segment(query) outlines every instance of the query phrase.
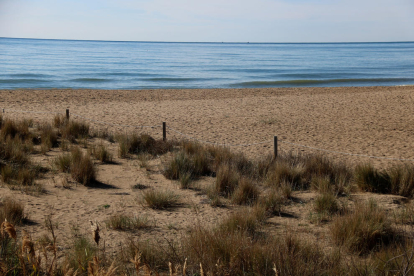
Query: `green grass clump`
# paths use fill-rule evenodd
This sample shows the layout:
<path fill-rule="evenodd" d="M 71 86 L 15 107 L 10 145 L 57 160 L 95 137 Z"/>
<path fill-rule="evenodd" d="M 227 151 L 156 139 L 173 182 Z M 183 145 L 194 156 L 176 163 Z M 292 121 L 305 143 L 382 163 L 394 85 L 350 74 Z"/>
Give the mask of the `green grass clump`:
<path fill-rule="evenodd" d="M 178 205 L 179 203 L 179 196 L 170 191 L 164 191 L 151 189 L 147 189 L 149 190 L 143 192 L 143 199 L 146 204 L 149 208 L 156 209 L 165 209 L 174 207 Z"/>

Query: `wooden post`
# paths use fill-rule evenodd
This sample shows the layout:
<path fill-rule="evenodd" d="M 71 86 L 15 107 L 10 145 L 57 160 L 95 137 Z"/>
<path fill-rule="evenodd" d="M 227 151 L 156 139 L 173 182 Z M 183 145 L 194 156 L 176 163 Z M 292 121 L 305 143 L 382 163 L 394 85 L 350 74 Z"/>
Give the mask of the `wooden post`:
<path fill-rule="evenodd" d="M 274 156 L 275 160 L 277 158 L 278 150 L 277 140 L 277 136 L 274 136 Z"/>
<path fill-rule="evenodd" d="M 69 120 L 69 109 L 66 109 L 66 119 Z"/>
<path fill-rule="evenodd" d="M 163 122 L 163 141 L 166 141 L 166 122 Z"/>

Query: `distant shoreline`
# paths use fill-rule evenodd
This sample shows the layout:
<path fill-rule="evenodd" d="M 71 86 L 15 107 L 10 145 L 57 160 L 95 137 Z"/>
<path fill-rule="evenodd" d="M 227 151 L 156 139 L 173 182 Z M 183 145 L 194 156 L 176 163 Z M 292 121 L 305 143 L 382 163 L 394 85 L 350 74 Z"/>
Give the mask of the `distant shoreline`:
<path fill-rule="evenodd" d="M 111 42 L 130 43 L 128 42 L 137 43 L 192 43 L 196 44 L 200 43 L 223 44 L 221 43 L 228 44 L 357 44 L 380 43 L 414 43 L 414 41 L 366 41 L 354 42 L 356 41 L 350 42 L 252 42 L 248 41 L 244 42 L 236 42 L 226 41 L 228 42 L 220 41 L 146 41 L 128 40 L 124 41 L 120 40 L 104 40 L 96 39 L 98 40 L 91 39 L 93 40 L 87 39 L 75 39 L 53 38 L 29 38 L 7 37 L 0 37 L 6 39 L 16 39 L 39 40 L 48 40 L 65 41 L 98 42 Z"/>

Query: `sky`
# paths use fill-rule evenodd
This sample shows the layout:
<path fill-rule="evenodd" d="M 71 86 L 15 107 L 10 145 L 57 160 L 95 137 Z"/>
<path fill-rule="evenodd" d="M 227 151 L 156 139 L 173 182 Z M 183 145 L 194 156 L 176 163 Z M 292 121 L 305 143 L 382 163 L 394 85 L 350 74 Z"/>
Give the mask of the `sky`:
<path fill-rule="evenodd" d="M 207 0 L 47 0 L 0 0 L 0 37 L 96 40 L 137 41 L 217 42 L 374 42 L 397 41 L 414 41 L 414 0 Z"/>

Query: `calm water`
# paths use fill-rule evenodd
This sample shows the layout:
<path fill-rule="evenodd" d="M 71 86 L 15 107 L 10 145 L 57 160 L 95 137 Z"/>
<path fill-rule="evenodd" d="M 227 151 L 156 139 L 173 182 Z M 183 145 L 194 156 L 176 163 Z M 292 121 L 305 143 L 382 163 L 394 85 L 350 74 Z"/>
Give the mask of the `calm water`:
<path fill-rule="evenodd" d="M 172 88 L 223 88 L 270 87 L 337 86 L 407 85 L 414 85 L 414 42 L 400 43 L 354 43 L 332 44 L 275 44 L 231 43 L 184 43 L 116 42 L 48 40 L 0 38 L 0 89 L 21 88 L 84 88 L 117 89 Z"/>

